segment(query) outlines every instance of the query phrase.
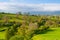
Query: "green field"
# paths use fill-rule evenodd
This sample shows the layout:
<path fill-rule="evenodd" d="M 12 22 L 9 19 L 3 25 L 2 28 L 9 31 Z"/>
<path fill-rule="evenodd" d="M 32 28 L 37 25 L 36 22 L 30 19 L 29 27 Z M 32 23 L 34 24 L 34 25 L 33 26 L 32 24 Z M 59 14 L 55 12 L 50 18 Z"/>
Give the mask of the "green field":
<path fill-rule="evenodd" d="M 7 27 L 3 27 L 5 28 L 0 28 L 0 39 L 5 39 L 6 31 L 1 31 L 7 29 Z"/>
<path fill-rule="evenodd" d="M 53 28 L 49 30 L 45 33 L 41 34 L 39 34 L 33 37 L 33 40 L 60 40 L 60 28 Z M 2 32 L 0 32 L 0 39 L 5 39 L 5 33 L 7 32 L 4 31 Z"/>
<path fill-rule="evenodd" d="M 49 30 L 48 32 L 43 34 L 39 34 L 33 37 L 34 40 L 60 40 L 60 28 L 52 28 L 50 32 Z"/>
<path fill-rule="evenodd" d="M 36 40 L 60 40 L 60 16 L 45 16 L 37 15 L 39 16 L 35 15 L 26 15 L 20 14 L 22 15 L 18 14 L 19 15 L 15 14 L 1 14 L 0 17 L 0 40 L 15 40 L 13 39 L 18 40 L 33 40 L 31 39 Z M 18 35 L 19 35 L 19 36 L 18 37 Z"/>
<path fill-rule="evenodd" d="M 5 33 L 7 32 L 4 31 L 2 32 L 0 32 L 0 39 L 5 39 Z"/>

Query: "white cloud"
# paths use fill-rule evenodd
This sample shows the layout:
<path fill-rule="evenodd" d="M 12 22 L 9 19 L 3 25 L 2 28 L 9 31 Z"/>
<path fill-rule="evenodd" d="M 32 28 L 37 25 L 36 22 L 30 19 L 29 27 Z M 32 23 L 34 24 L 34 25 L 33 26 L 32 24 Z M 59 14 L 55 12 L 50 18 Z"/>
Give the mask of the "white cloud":
<path fill-rule="evenodd" d="M 8 2 L 10 3 L 6 2 L 0 2 L 0 10 L 7 11 L 7 12 L 11 12 L 24 11 L 58 11 L 59 10 L 60 12 L 60 4 L 52 4 L 54 3 L 46 4 L 41 4 L 43 3 L 39 4 L 32 4 L 22 3 L 18 3 Z"/>
<path fill-rule="evenodd" d="M 45 4 L 47 5 L 43 6 L 44 10 L 47 11 L 56 11 L 60 10 L 60 4 Z"/>

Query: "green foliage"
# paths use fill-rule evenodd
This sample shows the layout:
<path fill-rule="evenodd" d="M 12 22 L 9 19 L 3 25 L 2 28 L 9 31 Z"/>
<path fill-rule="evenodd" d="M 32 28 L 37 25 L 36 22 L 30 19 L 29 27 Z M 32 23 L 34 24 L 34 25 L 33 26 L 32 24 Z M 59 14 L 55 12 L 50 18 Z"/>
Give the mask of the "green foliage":
<path fill-rule="evenodd" d="M 14 30 L 11 28 L 12 29 L 8 28 L 6 32 L 6 40 L 9 40 L 14 34 Z"/>
<path fill-rule="evenodd" d="M 43 16 L 37 15 L 29 15 L 30 13 L 29 12 L 25 14 L 21 14 L 21 12 L 20 12 L 16 14 L 9 14 L 11 13 L 7 14 L 8 13 L 4 14 L 6 13 L 1 13 L 0 18 L 0 28 L 5 27 L 9 28 L 7 29 L 6 29 L 0 30 L 1 31 L 5 31 L 6 30 L 6 40 L 20 40 L 18 39 L 23 40 L 31 40 L 33 36 L 34 36 L 41 33 L 46 31 L 47 30 L 52 27 L 55 28 L 56 27 L 60 27 L 60 16 L 47 16 L 41 15 Z M 15 36 L 15 35 L 19 35 L 20 36 Z"/>
<path fill-rule="evenodd" d="M 13 26 L 8 28 L 6 32 L 6 40 L 8 40 L 13 36 L 15 35 L 17 31 L 17 27 L 18 27 L 15 23 Z"/>
<path fill-rule="evenodd" d="M 20 35 L 18 35 L 11 37 L 10 40 L 24 40 L 24 37 Z"/>

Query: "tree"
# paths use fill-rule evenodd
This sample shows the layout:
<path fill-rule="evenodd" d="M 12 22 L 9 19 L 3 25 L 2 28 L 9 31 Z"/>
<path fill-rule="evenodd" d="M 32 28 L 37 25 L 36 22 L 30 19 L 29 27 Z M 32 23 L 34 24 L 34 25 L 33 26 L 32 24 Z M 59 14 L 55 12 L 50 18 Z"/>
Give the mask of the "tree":
<path fill-rule="evenodd" d="M 13 34 L 14 30 L 10 28 L 9 27 L 6 31 L 6 40 L 9 40 L 14 34 L 14 32 Z"/>
<path fill-rule="evenodd" d="M 21 14 L 23 13 L 19 12 L 18 11 L 19 15 L 23 15 Z"/>
<path fill-rule="evenodd" d="M 12 36 L 16 35 L 17 29 L 20 25 L 14 24 L 13 26 L 9 27 L 6 31 L 6 40 L 9 40 Z"/>

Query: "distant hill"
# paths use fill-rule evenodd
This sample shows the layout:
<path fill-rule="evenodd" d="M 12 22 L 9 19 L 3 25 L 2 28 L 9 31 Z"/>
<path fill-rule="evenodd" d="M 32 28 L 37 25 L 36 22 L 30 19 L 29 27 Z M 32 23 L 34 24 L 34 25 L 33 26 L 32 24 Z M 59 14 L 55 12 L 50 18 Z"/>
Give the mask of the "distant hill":
<path fill-rule="evenodd" d="M 45 15 L 60 15 L 60 11 L 33 11 L 29 13 L 31 14 L 35 14 L 38 15 L 36 14 Z"/>

